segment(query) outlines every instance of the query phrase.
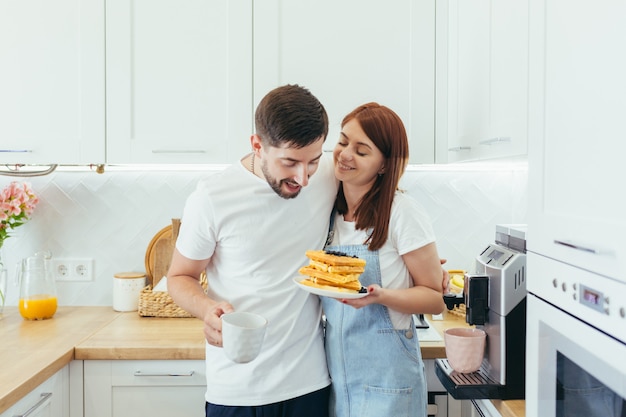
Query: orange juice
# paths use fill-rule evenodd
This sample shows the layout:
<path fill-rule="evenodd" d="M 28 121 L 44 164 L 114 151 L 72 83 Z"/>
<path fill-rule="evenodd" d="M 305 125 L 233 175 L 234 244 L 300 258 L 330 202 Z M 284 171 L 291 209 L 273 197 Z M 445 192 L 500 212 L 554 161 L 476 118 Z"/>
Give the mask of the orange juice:
<path fill-rule="evenodd" d="M 55 313 L 57 309 L 57 298 L 49 295 L 36 295 L 26 299 L 19 299 L 19 310 L 22 317 L 28 320 L 39 320 L 51 318 Z"/>

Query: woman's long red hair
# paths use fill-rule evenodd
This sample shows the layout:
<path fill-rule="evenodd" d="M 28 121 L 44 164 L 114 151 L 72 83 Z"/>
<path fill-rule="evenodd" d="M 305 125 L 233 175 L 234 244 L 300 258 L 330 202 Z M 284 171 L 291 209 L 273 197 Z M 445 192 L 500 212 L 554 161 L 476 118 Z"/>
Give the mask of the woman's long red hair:
<path fill-rule="evenodd" d="M 352 120 L 357 120 L 364 132 L 382 153 L 384 157 L 384 172 L 378 176 L 373 186 L 363 197 L 356 210 L 356 228 L 360 230 L 374 229 L 366 242 L 370 250 L 376 250 L 383 246 L 388 237 L 392 203 L 401 178 L 408 163 L 409 153 L 408 139 L 404 125 L 399 116 L 390 109 L 377 103 L 372 102 L 361 105 L 344 117 L 341 126 Z M 348 209 L 343 190 L 343 184 L 340 184 L 339 190 L 335 206 L 339 214 L 346 214 Z"/>

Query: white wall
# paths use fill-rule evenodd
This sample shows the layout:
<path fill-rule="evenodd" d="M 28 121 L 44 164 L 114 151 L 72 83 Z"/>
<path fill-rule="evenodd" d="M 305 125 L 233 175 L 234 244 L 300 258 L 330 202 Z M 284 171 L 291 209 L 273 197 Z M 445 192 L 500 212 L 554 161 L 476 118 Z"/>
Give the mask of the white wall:
<path fill-rule="evenodd" d="M 18 288 L 13 285 L 15 264 L 21 259 L 39 250 L 49 249 L 56 258 L 93 258 L 95 262 L 95 281 L 83 283 L 57 282 L 59 305 L 111 305 L 113 274 L 122 271 L 145 271 L 144 262 L 146 249 L 152 237 L 170 222 L 172 217 L 180 217 L 186 196 L 194 189 L 198 179 L 206 176 L 208 172 L 188 171 L 108 171 L 103 174 L 85 171 L 58 171 L 50 175 L 25 179 L 30 182 L 41 201 L 35 210 L 31 221 L 18 228 L 2 249 L 4 262 L 9 271 L 7 305 L 17 305 Z M 412 166 L 402 180 L 402 187 L 422 203 L 431 216 L 437 237 L 440 256 L 448 259 L 447 269 L 471 269 L 475 255 L 494 239 L 495 225 L 501 223 L 525 223 L 527 210 L 527 170 L 525 165 L 495 165 L 487 167 L 466 166 Z M 23 180 L 2 176 L 0 180 L 0 189 L 13 180 Z"/>

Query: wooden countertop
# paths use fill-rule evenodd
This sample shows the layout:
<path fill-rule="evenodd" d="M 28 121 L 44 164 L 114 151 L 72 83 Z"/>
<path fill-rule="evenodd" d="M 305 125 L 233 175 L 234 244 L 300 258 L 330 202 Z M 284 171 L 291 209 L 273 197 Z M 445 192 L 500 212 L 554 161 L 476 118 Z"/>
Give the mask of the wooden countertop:
<path fill-rule="evenodd" d="M 461 316 L 445 311 L 443 314 L 443 320 L 434 320 L 431 315 L 426 315 L 426 318 L 432 327 L 435 328 L 442 337 L 444 330 L 448 328 L 457 327 L 470 327 L 466 322 L 463 316 Z M 430 359 L 445 358 L 446 356 L 445 347 L 443 340 L 434 342 L 421 341 L 420 343 L 421 351 L 423 359 Z"/>
<path fill-rule="evenodd" d="M 92 359 L 99 360 L 134 359 L 205 359 L 205 342 L 202 331 L 202 323 L 194 318 L 151 318 L 141 317 L 136 313 L 119 313 L 113 320 L 103 326 L 96 332 L 84 340 L 75 347 L 75 359 L 82 360 Z M 446 328 L 453 327 L 468 327 L 463 318 L 446 312 L 443 320 L 428 320 L 441 335 Z M 435 342 L 421 342 L 421 348 L 423 359 L 432 359 L 445 357 L 445 347 L 443 341 Z"/>
<path fill-rule="evenodd" d="M 94 359 L 99 360 L 105 360 L 126 359 L 130 360 L 205 359 L 205 340 L 203 334 L 202 322 L 195 318 L 169 318 L 141 317 L 135 312 L 119 313 L 120 314 L 111 321 L 75 347 L 75 359 L 82 360 Z"/>
<path fill-rule="evenodd" d="M 525 400 L 505 400 L 507 401 L 499 400 L 491 400 L 495 407 L 501 415 L 503 417 L 525 417 Z"/>
<path fill-rule="evenodd" d="M 6 307 L 0 317 L 0 356 L 2 364 L 2 372 L 0 372 L 0 414 L 71 361 L 74 357 L 74 347 L 111 320 L 118 314 L 109 307 L 60 307 L 52 319 L 37 321 L 29 321 L 22 319 L 16 307 Z"/>
<path fill-rule="evenodd" d="M 24 321 L 15 307 L 6 307 L 4 313 L 0 318 L 0 356 L 3 360 L 4 369 L 0 376 L 0 413 L 5 410 L 72 360 L 138 360 L 205 359 L 205 343 L 202 331 L 202 323 L 194 318 L 151 318 L 141 317 L 135 312 L 121 313 L 113 311 L 111 307 L 60 307 L 53 319 L 41 321 Z M 524 417 L 524 401 L 492 401 L 504 417 Z M 427 317 L 432 326 L 442 335 L 445 328 L 468 326 L 462 317 L 445 312 L 442 320 L 433 320 Z M 445 357 L 445 347 L 443 341 L 431 342 L 421 342 L 422 359 L 433 359 Z"/>

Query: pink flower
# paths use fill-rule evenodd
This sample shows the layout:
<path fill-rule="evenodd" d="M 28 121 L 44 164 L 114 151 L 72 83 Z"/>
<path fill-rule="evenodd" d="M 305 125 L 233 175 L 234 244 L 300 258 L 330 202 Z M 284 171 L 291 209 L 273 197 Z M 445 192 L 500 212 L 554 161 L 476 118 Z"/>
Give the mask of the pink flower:
<path fill-rule="evenodd" d="M 12 182 L 0 192 L 0 247 L 2 247 L 4 240 L 10 237 L 9 231 L 23 224 L 30 219 L 36 205 L 38 204 L 39 200 L 28 183 Z"/>

